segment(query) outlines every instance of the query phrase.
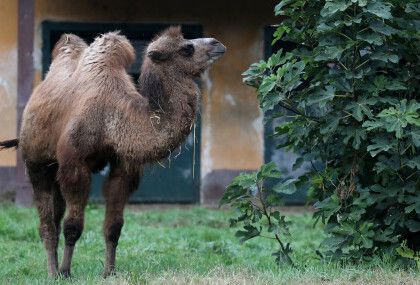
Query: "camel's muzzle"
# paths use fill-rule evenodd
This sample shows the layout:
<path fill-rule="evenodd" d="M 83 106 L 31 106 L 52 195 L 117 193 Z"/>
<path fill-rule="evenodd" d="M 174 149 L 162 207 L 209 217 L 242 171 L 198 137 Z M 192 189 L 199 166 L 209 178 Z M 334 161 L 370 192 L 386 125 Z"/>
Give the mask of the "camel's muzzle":
<path fill-rule="evenodd" d="M 209 45 L 210 43 L 211 47 L 211 48 L 209 52 L 208 53 L 209 57 L 214 61 L 218 59 L 223 56 L 226 50 L 226 48 L 222 43 L 215 39 L 210 39 Z"/>
<path fill-rule="evenodd" d="M 194 39 L 190 41 L 196 46 L 204 46 L 206 50 L 207 55 L 209 56 L 209 60 L 213 62 L 223 56 L 226 50 L 226 48 L 222 43 L 217 40 L 213 38 L 200 38 L 198 39 Z"/>

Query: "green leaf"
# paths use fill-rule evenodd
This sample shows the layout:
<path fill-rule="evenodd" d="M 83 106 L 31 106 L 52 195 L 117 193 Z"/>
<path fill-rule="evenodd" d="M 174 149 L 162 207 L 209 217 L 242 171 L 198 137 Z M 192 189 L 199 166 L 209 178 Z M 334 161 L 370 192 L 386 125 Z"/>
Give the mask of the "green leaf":
<path fill-rule="evenodd" d="M 346 106 L 346 110 L 348 110 L 352 112 L 352 116 L 359 122 L 363 120 L 365 115 L 372 120 L 373 116 L 369 106 L 373 105 L 378 101 L 374 98 L 368 98 L 365 96 L 363 96 L 358 99 L 358 101 L 352 102 L 348 105 Z"/>
<path fill-rule="evenodd" d="M 270 163 L 262 165 L 259 172 L 258 171 L 257 177 L 261 179 L 262 178 L 279 178 L 282 176 L 282 172 L 278 171 L 277 168 L 276 164 L 272 161 Z"/>
<path fill-rule="evenodd" d="M 385 76 L 381 75 L 380 76 L 376 76 L 374 80 L 374 84 L 379 90 L 383 90 L 385 87 L 386 82 L 387 84 L 387 78 L 386 80 Z"/>
<path fill-rule="evenodd" d="M 335 87 L 337 91 L 349 92 L 353 92 L 353 88 L 351 84 L 351 80 L 347 80 L 347 79 L 340 77 L 342 78 L 338 78 L 333 82 L 330 84 Z"/>
<path fill-rule="evenodd" d="M 264 79 L 262 83 L 258 89 L 258 92 L 261 93 L 267 93 L 271 91 L 274 87 L 276 82 L 276 78 L 272 76 L 264 78 Z"/>
<path fill-rule="evenodd" d="M 312 105 L 318 103 L 320 108 L 322 108 L 326 106 L 327 102 L 328 102 L 334 99 L 335 91 L 336 91 L 335 87 L 329 85 L 325 87 L 325 90 L 319 90 L 312 94 L 310 98 L 306 101 L 308 105 Z"/>
<path fill-rule="evenodd" d="M 399 111 L 395 108 L 394 107 L 390 107 L 381 111 L 378 115 L 385 123 L 386 130 L 389 132 L 395 132 L 396 137 L 398 138 L 402 138 L 403 133 L 403 129 L 407 124 L 407 122 L 401 118 L 401 112 Z"/>
<path fill-rule="evenodd" d="M 385 85 L 386 89 L 393 91 L 405 90 L 408 88 L 402 82 L 394 79 L 395 80 L 392 80 Z"/>
<path fill-rule="evenodd" d="M 282 97 L 278 94 L 273 93 L 271 94 L 264 95 L 264 96 L 262 100 L 260 100 L 260 106 L 264 112 L 271 110 L 282 100 Z"/>
<path fill-rule="evenodd" d="M 275 7 L 274 11 L 276 16 L 281 15 L 285 15 L 286 11 L 283 10 L 286 10 L 282 8 L 287 5 L 290 4 L 291 1 L 290 0 L 286 0 L 284 1 L 280 1 L 280 3 L 278 3 Z"/>
<path fill-rule="evenodd" d="M 420 131 L 418 130 L 416 131 L 412 131 L 410 132 L 413 143 L 416 147 L 420 147 Z"/>
<path fill-rule="evenodd" d="M 374 169 L 375 170 L 379 173 L 383 171 L 395 171 L 400 169 L 400 166 L 399 161 L 397 156 L 393 156 L 390 158 L 387 157 L 383 155 L 382 155 L 378 157 L 378 161 L 376 163 Z"/>
<path fill-rule="evenodd" d="M 330 197 L 329 197 L 321 201 L 316 202 L 313 206 L 317 209 L 322 209 L 322 210 L 327 217 L 337 213 L 337 211 L 339 211 L 341 207 L 339 203 L 333 199 L 334 196 Z M 337 198 L 339 197 L 335 196 L 336 199 L 339 199 Z"/>
<path fill-rule="evenodd" d="M 289 255 L 290 252 L 291 254 L 291 250 L 284 252 L 283 253 L 280 249 L 279 251 L 272 254 L 272 256 L 274 256 L 276 257 L 275 261 L 278 266 L 284 265 L 293 265 L 293 263 Z"/>
<path fill-rule="evenodd" d="M 349 219 L 353 221 L 359 221 L 364 213 L 366 213 L 366 210 L 363 208 L 356 207 L 352 207 L 351 213 L 349 215 Z"/>
<path fill-rule="evenodd" d="M 334 28 L 324 23 L 321 23 L 321 24 L 317 26 L 316 30 L 319 32 L 324 32 L 333 30 Z"/>
<path fill-rule="evenodd" d="M 407 165 L 409 167 L 413 169 L 415 169 L 416 168 L 420 170 L 420 156 L 418 156 L 411 158 L 407 158 L 403 159 L 403 163 Z"/>
<path fill-rule="evenodd" d="M 341 55 L 345 49 L 345 48 L 338 46 L 327 46 L 329 47 L 325 47 L 320 54 L 315 57 L 316 62 L 317 61 L 330 60 L 340 59 L 341 57 Z"/>
<path fill-rule="evenodd" d="M 268 65 L 274 67 L 280 64 L 282 60 L 282 56 L 283 49 L 280 49 L 277 53 L 272 55 L 268 60 Z"/>
<path fill-rule="evenodd" d="M 406 30 L 407 33 L 412 33 L 417 34 L 420 29 L 420 21 L 418 20 L 408 19 L 400 18 L 402 19 L 398 19 L 398 26 L 403 29 Z"/>
<path fill-rule="evenodd" d="M 420 14 L 420 4 L 418 3 L 408 3 L 405 9 L 405 12 L 408 13 L 413 13 L 413 12 L 417 14 Z"/>
<path fill-rule="evenodd" d="M 395 134 L 397 138 L 402 138 L 403 132 L 403 124 L 402 120 L 401 120 L 397 118 L 394 121 L 387 125 L 387 130 L 390 132 L 395 131 Z M 389 125 L 389 129 L 388 127 Z"/>
<path fill-rule="evenodd" d="M 394 243 L 398 242 L 398 236 L 393 235 L 393 229 L 390 227 L 388 227 L 384 230 L 380 230 L 375 232 L 375 236 L 374 239 L 381 242 L 390 242 Z"/>
<path fill-rule="evenodd" d="M 396 250 L 400 256 L 407 258 L 413 258 L 414 256 L 414 251 L 405 246 L 404 247 L 400 248 L 402 247 L 396 249 Z"/>
<path fill-rule="evenodd" d="M 336 129 L 339 123 L 340 119 L 340 117 L 336 117 L 331 119 L 319 129 L 321 134 L 333 133 Z"/>
<path fill-rule="evenodd" d="M 349 139 L 353 139 L 352 145 L 354 149 L 359 149 L 361 142 L 367 138 L 365 130 L 361 129 L 362 128 L 355 127 L 351 126 L 353 127 L 347 127 L 343 132 L 344 135 L 346 135 L 343 140 L 343 141 L 346 145 L 351 140 Z"/>
<path fill-rule="evenodd" d="M 356 39 L 364 41 L 369 43 L 370 44 L 378 45 L 379 46 L 383 44 L 383 40 L 380 35 L 372 31 L 364 31 L 356 36 Z"/>
<path fill-rule="evenodd" d="M 398 33 L 398 30 L 397 30 L 381 21 L 377 20 L 378 19 L 373 19 L 373 20 L 369 22 L 369 26 L 373 31 L 381 33 L 387 36 L 389 36 Z"/>
<path fill-rule="evenodd" d="M 302 157 L 298 157 L 293 165 L 292 170 L 294 171 L 300 168 L 302 165 L 304 161 L 304 158 Z"/>
<path fill-rule="evenodd" d="M 408 195 L 405 200 L 411 206 L 408 206 L 404 209 L 405 213 L 410 213 L 414 210 L 418 215 L 420 212 L 420 196 Z M 414 194 L 416 194 L 415 192 Z"/>
<path fill-rule="evenodd" d="M 359 6 L 362 7 L 366 6 L 367 4 L 367 0 L 358 0 Z"/>
<path fill-rule="evenodd" d="M 378 1 L 375 2 L 367 1 L 371 3 L 369 3 L 366 8 L 366 12 L 367 11 L 383 19 L 391 19 L 392 17 L 392 15 L 390 11 L 391 7 L 391 4 L 387 3 L 380 2 Z"/>
<path fill-rule="evenodd" d="M 325 5 L 323 9 L 321 11 L 321 16 L 324 17 L 331 15 L 339 11 L 344 11 L 351 5 L 351 1 L 341 0 L 327 0 Z"/>
<path fill-rule="evenodd" d="M 372 60 L 380 60 L 386 62 L 390 61 L 390 62 L 394 63 L 398 63 L 399 62 L 399 58 L 398 55 L 394 54 L 378 52 L 374 53 L 372 53 L 370 57 L 371 57 Z M 399 85 L 399 88 L 404 87 L 401 85 Z M 392 85 L 391 88 L 394 88 Z M 385 86 L 386 85 L 382 86 L 385 87 Z"/>
<path fill-rule="evenodd" d="M 336 236 L 326 238 L 322 241 L 321 245 L 326 245 L 333 248 L 338 246 L 340 245 L 347 240 L 346 236 L 342 235 L 334 235 Z"/>
<path fill-rule="evenodd" d="M 370 153 L 372 157 L 375 157 L 378 153 L 382 152 L 386 152 L 394 148 L 395 148 L 395 142 L 388 139 L 389 138 L 382 137 L 378 137 L 371 140 L 375 143 L 373 144 L 368 146 L 367 149 Z"/>
<path fill-rule="evenodd" d="M 370 131 L 375 129 L 380 128 L 384 126 L 384 123 L 379 121 L 365 121 L 362 125 L 362 127 L 365 127 L 367 131 Z"/>
<path fill-rule="evenodd" d="M 240 240 L 240 244 L 242 244 L 246 241 L 260 235 L 260 230 L 258 230 L 255 226 L 249 225 L 245 225 L 247 226 L 244 226 L 245 231 L 237 231 L 235 235 L 236 237 L 241 238 Z"/>
<path fill-rule="evenodd" d="M 410 100 L 409 105 L 405 108 L 406 102 L 405 98 L 404 100 L 401 100 L 400 104 L 403 112 L 409 114 L 414 117 L 418 117 L 419 115 L 419 114 L 415 112 L 420 109 L 420 103 L 415 100 Z"/>
<path fill-rule="evenodd" d="M 283 182 L 279 182 L 277 183 L 272 187 L 275 192 L 279 193 L 288 194 L 292 194 L 296 192 L 296 187 L 294 183 L 295 183 L 296 179 L 290 179 Z"/>
<path fill-rule="evenodd" d="M 406 225 L 410 231 L 411 232 L 419 232 L 420 230 L 420 222 L 418 221 L 413 220 L 409 220 L 405 223 Z"/>
<path fill-rule="evenodd" d="M 257 174 L 255 173 L 251 173 L 251 174 L 243 172 L 238 176 L 233 179 L 233 183 L 232 184 L 228 186 L 228 190 L 230 186 L 231 187 L 241 186 L 245 188 L 252 187 L 254 186 L 256 182 L 256 178 Z"/>

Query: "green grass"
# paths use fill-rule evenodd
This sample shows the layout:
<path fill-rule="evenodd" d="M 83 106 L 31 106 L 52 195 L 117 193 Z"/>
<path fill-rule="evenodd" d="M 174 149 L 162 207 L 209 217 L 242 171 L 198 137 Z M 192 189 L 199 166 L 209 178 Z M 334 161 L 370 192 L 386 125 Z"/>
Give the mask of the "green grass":
<path fill-rule="evenodd" d="M 105 246 L 102 235 L 103 207 L 89 206 L 86 212 L 86 223 L 84 232 L 76 247 L 72 267 L 73 277 L 69 279 L 53 280 L 47 278 L 45 251 L 38 235 L 38 219 L 35 209 L 18 208 L 10 205 L 0 205 L 0 284 L 43 284 L 48 283 L 103 284 L 350 284 L 419 284 L 419 272 L 415 269 L 402 269 L 391 262 L 377 260 L 370 264 L 347 265 L 341 266 L 335 263 L 320 263 L 316 258 L 315 251 L 324 237 L 321 225 L 313 228 L 310 214 L 288 215 L 293 224 L 291 229 L 294 252 L 292 256 L 298 269 L 288 267 L 280 268 L 276 266 L 271 253 L 277 250 L 277 244 L 273 240 L 257 238 L 240 245 L 234 235 L 236 230 L 228 227 L 228 219 L 234 215 L 231 211 L 212 210 L 195 207 L 188 209 L 169 207 L 162 209 L 151 209 L 141 212 L 126 211 L 125 222 L 117 252 L 117 275 L 106 279 L 102 278 Z M 59 256 L 64 245 L 61 237 Z"/>

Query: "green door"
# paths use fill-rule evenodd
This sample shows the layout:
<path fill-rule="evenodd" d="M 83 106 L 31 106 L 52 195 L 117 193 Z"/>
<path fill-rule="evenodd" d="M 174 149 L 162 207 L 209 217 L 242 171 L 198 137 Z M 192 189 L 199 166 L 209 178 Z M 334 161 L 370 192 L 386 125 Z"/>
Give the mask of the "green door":
<path fill-rule="evenodd" d="M 171 157 L 162 161 L 161 165 L 156 163 L 152 166 L 147 166 L 138 191 L 131 197 L 130 202 L 188 203 L 194 203 L 199 201 L 200 181 L 200 117 L 198 117 L 196 123 L 195 131 L 192 132 L 183 145 L 172 153 Z M 63 33 L 73 33 L 81 37 L 89 44 L 98 34 L 118 30 L 130 40 L 136 51 L 136 62 L 126 71 L 135 78 L 136 82 L 140 74 L 140 70 L 143 52 L 147 44 L 153 37 L 157 33 L 169 26 L 169 24 L 108 24 L 86 23 L 51 22 L 47 21 L 42 23 L 43 39 L 43 75 L 47 72 L 51 61 L 50 56 L 55 43 Z M 98 173 L 92 175 L 92 181 L 91 200 L 95 202 L 102 202 L 103 198 L 101 193 L 103 184 L 109 172 L 109 165 L 105 169 Z M 184 34 L 185 38 L 197 38 L 202 37 L 202 25 L 182 25 L 182 30 Z"/>

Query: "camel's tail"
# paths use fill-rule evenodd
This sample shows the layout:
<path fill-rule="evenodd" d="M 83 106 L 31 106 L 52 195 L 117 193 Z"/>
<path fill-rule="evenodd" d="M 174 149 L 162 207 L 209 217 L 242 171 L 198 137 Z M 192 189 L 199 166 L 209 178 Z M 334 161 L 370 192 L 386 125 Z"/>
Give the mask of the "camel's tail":
<path fill-rule="evenodd" d="M 11 148 L 13 148 L 13 146 L 16 150 L 17 149 L 19 145 L 19 140 L 17 137 L 16 139 L 8 140 L 0 142 L 0 150 Z"/>

